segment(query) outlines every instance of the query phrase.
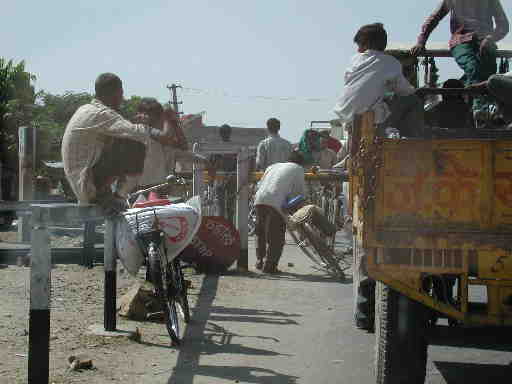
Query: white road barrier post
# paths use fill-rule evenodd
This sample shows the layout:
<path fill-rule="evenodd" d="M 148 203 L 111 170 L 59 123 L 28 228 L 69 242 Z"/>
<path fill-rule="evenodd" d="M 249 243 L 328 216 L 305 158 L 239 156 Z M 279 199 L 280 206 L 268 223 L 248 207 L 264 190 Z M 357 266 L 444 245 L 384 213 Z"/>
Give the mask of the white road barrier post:
<path fill-rule="evenodd" d="M 250 156 L 248 148 L 243 147 L 240 151 L 237 157 L 237 199 L 236 206 L 237 218 L 236 222 L 240 237 L 241 247 L 240 252 L 240 256 L 237 262 L 237 267 L 239 271 L 248 271 L 248 226 L 249 204 L 249 166 Z"/>
<path fill-rule="evenodd" d="M 19 201 L 34 200 L 34 185 L 35 151 L 35 139 L 36 131 L 34 127 L 19 127 L 18 133 L 19 137 Z M 30 223 L 30 216 L 23 216 L 18 221 L 18 242 L 28 242 L 30 239 L 31 224 Z"/>
<path fill-rule="evenodd" d="M 50 329 L 50 296 L 51 274 L 51 262 L 50 241 L 46 223 L 42 208 L 35 207 L 32 211 L 32 220 L 33 226 L 31 239 L 32 245 L 32 249 L 30 277 L 30 301 L 29 324 L 28 379 L 28 384 L 48 384 L 49 380 L 49 351 Z"/>

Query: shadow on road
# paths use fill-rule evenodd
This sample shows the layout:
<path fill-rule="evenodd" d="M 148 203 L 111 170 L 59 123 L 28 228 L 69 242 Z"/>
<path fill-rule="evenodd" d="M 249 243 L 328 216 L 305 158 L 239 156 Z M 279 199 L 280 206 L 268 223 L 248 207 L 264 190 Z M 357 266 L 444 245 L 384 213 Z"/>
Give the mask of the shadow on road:
<path fill-rule="evenodd" d="M 508 365 L 481 364 L 449 362 L 434 362 L 435 366 L 440 372 L 447 384 L 480 384 L 483 382 L 490 382 L 503 383 L 508 381 L 512 375 L 512 366 Z"/>
<path fill-rule="evenodd" d="M 477 329 L 464 329 L 464 328 L 440 326 L 433 329 L 430 333 L 428 339 L 430 345 L 447 346 L 451 347 L 468 348 L 508 352 L 512 352 L 512 339 L 509 327 L 505 331 L 501 328 L 496 330 L 487 328 Z"/>
<path fill-rule="evenodd" d="M 274 383 L 295 383 L 298 377 L 282 374 L 273 370 L 249 366 L 226 366 L 200 365 L 200 355 L 227 354 L 237 354 L 255 356 L 289 356 L 271 350 L 249 347 L 239 343 L 233 343 L 234 339 L 241 339 L 254 338 L 268 341 L 270 343 L 279 343 L 279 339 L 258 335 L 243 335 L 233 333 L 212 321 L 235 321 L 289 325 L 295 325 L 299 323 L 289 318 L 301 316 L 297 314 L 289 314 L 278 311 L 258 310 L 254 309 L 230 308 L 222 306 L 214 306 L 213 302 L 216 296 L 219 282 L 219 276 L 208 275 L 203 281 L 193 313 L 192 320 L 185 330 L 183 345 L 180 347 L 177 362 L 172 374 L 166 384 L 193 384 L 195 376 L 203 376 L 243 382 L 267 384 Z"/>
<path fill-rule="evenodd" d="M 248 309 L 246 308 L 232 308 L 221 306 L 215 306 L 211 308 L 213 313 L 220 314 L 245 315 L 250 316 L 263 316 L 286 317 L 300 317 L 303 315 L 297 314 L 289 314 L 284 312 L 271 310 Z"/>
<path fill-rule="evenodd" d="M 211 377 L 215 377 L 236 382 L 250 383 L 267 384 L 292 384 L 297 382 L 298 377 L 281 374 L 273 370 L 255 367 L 242 366 L 238 367 L 202 365 L 194 368 L 195 375 Z M 171 377 L 167 384 L 190 383 L 193 381 L 183 381 L 180 379 L 175 380 Z"/>
<path fill-rule="evenodd" d="M 328 275 L 306 274 L 299 274 L 288 272 L 282 272 L 276 275 L 264 274 L 255 274 L 251 277 L 269 280 L 295 281 L 300 282 L 314 282 L 329 283 L 348 284 L 352 284 L 352 278 L 348 277 L 342 280 Z"/>

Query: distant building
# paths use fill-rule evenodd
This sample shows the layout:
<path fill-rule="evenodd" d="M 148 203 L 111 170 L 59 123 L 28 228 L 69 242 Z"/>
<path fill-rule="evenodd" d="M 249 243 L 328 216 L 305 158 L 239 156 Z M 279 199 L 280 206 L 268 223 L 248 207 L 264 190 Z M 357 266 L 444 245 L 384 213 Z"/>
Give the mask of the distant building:
<path fill-rule="evenodd" d="M 250 147 L 255 155 L 257 146 L 260 141 L 267 137 L 268 133 L 266 128 L 254 128 L 232 127 L 230 142 L 224 142 L 219 134 L 220 126 L 206 126 L 202 124 L 202 114 L 196 114 L 194 115 L 185 115 L 182 119 L 183 130 L 189 144 L 191 151 L 194 143 L 199 143 L 200 147 L 200 152 L 203 154 L 228 153 L 226 152 L 237 153 L 241 147 Z M 191 171 L 190 163 L 181 165 L 176 167 L 178 171 Z"/>

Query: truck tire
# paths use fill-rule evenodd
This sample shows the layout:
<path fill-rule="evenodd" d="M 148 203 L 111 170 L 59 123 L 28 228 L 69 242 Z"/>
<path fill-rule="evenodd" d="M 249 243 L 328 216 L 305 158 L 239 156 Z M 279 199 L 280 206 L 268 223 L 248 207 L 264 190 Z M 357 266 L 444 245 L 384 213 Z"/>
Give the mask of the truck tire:
<path fill-rule="evenodd" d="M 353 313 L 353 317 L 355 325 L 357 328 L 366 330 L 370 332 L 374 331 L 375 308 L 375 281 L 367 276 L 364 272 L 366 269 L 366 260 L 362 260 L 364 251 L 357 241 L 356 236 L 353 236 L 353 293 L 354 300 Z"/>
<path fill-rule="evenodd" d="M 413 301 L 382 283 L 377 281 L 376 290 L 376 320 L 375 371 L 378 384 L 424 384 L 426 375 L 427 353 L 428 344 L 426 339 L 427 309 L 421 304 Z"/>

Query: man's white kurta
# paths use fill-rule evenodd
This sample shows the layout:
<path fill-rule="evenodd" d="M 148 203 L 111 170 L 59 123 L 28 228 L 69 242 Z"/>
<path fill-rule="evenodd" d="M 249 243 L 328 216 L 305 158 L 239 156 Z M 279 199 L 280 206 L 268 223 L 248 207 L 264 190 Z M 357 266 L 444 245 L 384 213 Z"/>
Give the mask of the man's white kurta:
<path fill-rule="evenodd" d="M 408 96 L 415 92 L 414 88 L 402 74 L 402 67 L 399 61 L 393 57 L 380 51 L 368 50 L 363 53 L 359 53 L 352 58 L 352 62 L 345 74 L 345 84 L 342 95 L 335 106 L 334 111 L 343 122 L 349 123 L 353 121 L 354 115 L 363 113 L 371 110 L 375 111 L 376 123 L 383 123 L 389 115 L 389 110 L 383 99 L 386 94 L 392 92 L 400 96 Z"/>

